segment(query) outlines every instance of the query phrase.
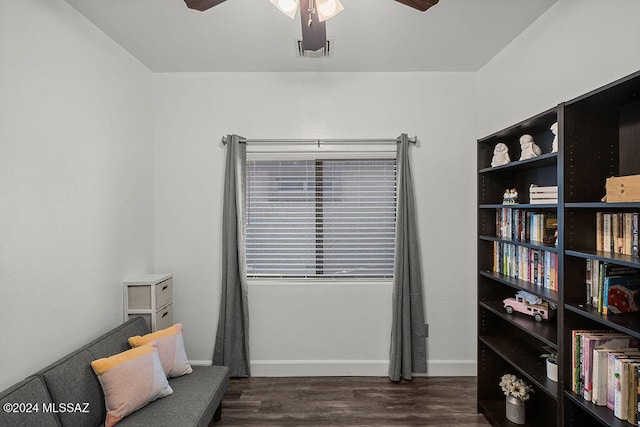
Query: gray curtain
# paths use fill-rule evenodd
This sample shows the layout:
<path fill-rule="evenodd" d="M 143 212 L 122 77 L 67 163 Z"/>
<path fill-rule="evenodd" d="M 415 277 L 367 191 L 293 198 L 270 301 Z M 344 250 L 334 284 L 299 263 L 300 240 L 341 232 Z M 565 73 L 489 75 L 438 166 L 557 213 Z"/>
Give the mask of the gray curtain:
<path fill-rule="evenodd" d="M 242 138 L 237 135 L 228 135 L 226 147 L 227 152 L 226 159 L 223 208 L 222 253 L 222 268 L 221 301 L 213 359 L 213 364 L 229 366 L 231 377 L 250 377 L 249 352 L 249 327 L 244 234 L 244 221 L 246 144 L 239 142 Z"/>
<path fill-rule="evenodd" d="M 398 381 L 402 378 L 406 380 L 412 379 L 412 373 L 426 373 L 426 347 L 423 302 L 423 290 L 419 244 L 415 211 L 414 191 L 409 162 L 409 137 L 404 134 L 399 137 L 397 149 L 397 212 L 393 296 L 391 341 L 389 367 L 389 378 L 393 381 Z"/>

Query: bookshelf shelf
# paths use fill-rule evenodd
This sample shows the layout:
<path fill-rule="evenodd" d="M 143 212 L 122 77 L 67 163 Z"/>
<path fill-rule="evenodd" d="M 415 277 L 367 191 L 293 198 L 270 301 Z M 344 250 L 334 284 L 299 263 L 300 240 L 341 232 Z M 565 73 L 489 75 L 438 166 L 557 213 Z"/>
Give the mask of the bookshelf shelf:
<path fill-rule="evenodd" d="M 495 392 L 500 376 L 510 370 L 543 391 L 527 402 L 527 412 L 548 414 L 543 423 L 538 419 L 535 425 L 559 426 L 609 425 L 614 427 L 629 426 L 629 422 L 618 420 L 608 408 L 593 405 L 572 393 L 572 331 L 580 329 L 616 330 L 640 340 L 640 312 L 602 315 L 586 302 L 588 297 L 586 265 L 589 261 L 599 261 L 608 265 L 640 269 L 640 258 L 595 250 L 603 244 L 598 239 L 598 213 L 640 213 L 640 202 L 610 203 L 600 201 L 604 195 L 606 178 L 640 174 L 640 71 L 552 108 L 477 141 L 478 203 L 477 215 L 478 373 L 478 408 L 495 427 L 511 425 L 504 417 L 504 397 Z M 494 272 L 505 262 L 502 257 L 494 267 L 494 246 L 496 242 L 507 244 L 498 248 L 498 254 L 510 257 L 520 253 L 508 244 L 557 254 L 557 292 Z M 500 238 L 500 215 L 505 215 L 503 208 L 556 215 L 558 231 L 557 245 Z M 557 305 L 556 318 L 543 325 L 504 312 L 502 300 L 513 294 L 515 290 L 525 290 Z M 490 168 L 495 144 L 506 143 L 512 160 L 520 157 L 519 138 L 525 134 L 531 135 L 543 154 L 535 158 Z M 558 350 L 559 383 L 547 380 L 538 354 L 542 345 Z M 528 189 L 533 184 L 540 186 L 558 186 L 558 203 L 530 204 Z M 501 203 L 505 189 L 518 190 L 520 204 L 506 206 Z M 558 151 L 551 153 L 553 136 L 549 126 L 558 122 Z M 516 262 L 516 269 L 523 267 Z"/>
<path fill-rule="evenodd" d="M 587 259 L 593 259 L 609 263 L 612 263 L 624 266 L 636 268 L 640 268 L 640 258 L 632 256 L 592 250 L 582 250 L 578 251 L 572 250 L 566 250 L 564 255 Z"/>
<path fill-rule="evenodd" d="M 515 204 L 511 205 L 497 204 L 487 204 L 479 205 L 479 209 L 493 209 L 506 208 L 523 209 L 534 210 L 538 209 L 540 210 L 557 209 L 558 205 L 556 204 L 532 204 Z"/>
<path fill-rule="evenodd" d="M 613 314 L 609 315 L 600 313 L 592 306 L 585 304 L 565 304 L 565 309 L 584 317 L 585 318 L 600 323 L 604 329 L 614 329 L 636 338 L 640 339 L 640 316 L 636 313 L 631 313 Z"/>
<path fill-rule="evenodd" d="M 543 250 L 556 253 L 558 252 L 557 247 L 552 243 L 547 243 L 535 241 L 523 241 L 505 238 L 496 237 L 492 236 L 485 236 L 481 235 L 477 237 L 482 240 L 490 241 L 494 241 L 512 244 L 514 245 L 527 247 L 529 248 Z"/>
<path fill-rule="evenodd" d="M 574 394 L 569 391 L 565 391 L 565 397 L 570 405 L 574 405 L 578 408 L 588 413 L 593 421 L 597 421 L 603 425 L 614 427 L 628 427 L 632 425 L 625 421 L 616 418 L 611 410 L 605 407 L 596 405 Z"/>
<path fill-rule="evenodd" d="M 486 270 L 487 271 L 479 271 L 479 274 L 484 277 L 491 279 L 496 282 L 506 285 L 516 290 L 522 290 L 538 296 L 550 302 L 557 303 L 558 301 L 558 292 L 526 281 L 513 278 L 494 272 Z"/>
<path fill-rule="evenodd" d="M 523 343 L 518 343 L 521 345 L 514 345 L 513 341 L 507 337 L 491 336 L 480 336 L 480 342 L 488 347 L 515 369 L 529 382 L 533 384 L 536 388 L 541 390 L 553 399 L 557 399 L 557 384 L 546 377 L 546 371 L 544 359 L 540 358 L 539 355 L 534 355 L 527 351 L 528 346 Z"/>
<path fill-rule="evenodd" d="M 537 322 L 531 317 L 517 313 L 511 314 L 507 314 L 505 310 L 502 301 L 481 301 L 479 304 L 484 308 L 530 334 L 536 339 L 542 342 L 552 349 L 557 351 L 557 337 L 556 324 L 555 320 L 541 322 Z"/>
<path fill-rule="evenodd" d="M 478 171 L 482 174 L 499 173 L 516 169 L 529 169 L 538 168 L 542 166 L 547 166 L 555 164 L 557 161 L 557 153 L 547 153 L 535 158 L 519 161 L 513 161 L 508 164 L 499 166 L 483 168 Z"/>
<path fill-rule="evenodd" d="M 594 202 L 585 202 L 581 203 L 566 203 L 564 208 L 581 209 L 596 209 L 606 211 L 610 211 L 618 209 L 640 209 L 640 202 L 618 203 Z"/>

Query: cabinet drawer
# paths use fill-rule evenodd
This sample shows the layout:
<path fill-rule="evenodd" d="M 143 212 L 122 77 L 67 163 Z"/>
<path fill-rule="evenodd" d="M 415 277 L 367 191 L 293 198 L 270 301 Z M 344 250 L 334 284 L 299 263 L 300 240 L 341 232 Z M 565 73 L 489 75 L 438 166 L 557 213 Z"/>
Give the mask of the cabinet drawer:
<path fill-rule="evenodd" d="M 169 305 L 155 313 L 156 325 L 156 330 L 161 330 L 169 327 L 173 325 L 173 304 L 169 304 Z"/>
<path fill-rule="evenodd" d="M 156 303 L 156 307 L 161 307 L 172 301 L 173 280 L 170 278 L 154 285 L 146 285 L 128 286 L 128 309 L 152 309 L 151 292 L 155 292 Z"/>
<path fill-rule="evenodd" d="M 172 277 L 168 279 L 155 285 L 156 301 L 156 307 L 158 308 L 162 307 L 171 302 L 172 302 L 173 281 Z"/>
<path fill-rule="evenodd" d="M 153 314 L 128 314 L 127 320 L 138 316 L 143 317 L 152 333 L 158 330 L 165 329 L 173 325 L 173 304 L 170 304 L 152 315 Z"/>

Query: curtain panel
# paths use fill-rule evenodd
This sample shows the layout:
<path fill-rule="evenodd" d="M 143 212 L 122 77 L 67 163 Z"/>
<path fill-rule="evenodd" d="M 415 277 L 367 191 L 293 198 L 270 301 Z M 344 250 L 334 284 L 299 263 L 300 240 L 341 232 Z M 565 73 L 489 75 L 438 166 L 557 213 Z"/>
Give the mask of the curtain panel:
<path fill-rule="evenodd" d="M 222 265 L 221 300 L 213 360 L 214 365 L 229 366 L 231 377 L 250 377 L 248 300 L 245 256 L 244 217 L 246 150 L 246 144 L 239 142 L 243 138 L 237 135 L 228 135 L 226 147 L 227 151 L 226 158 L 222 226 Z"/>
<path fill-rule="evenodd" d="M 392 309 L 392 324 L 389 367 L 389 378 L 393 381 L 408 380 L 412 379 L 412 373 L 426 373 L 426 342 L 425 338 L 423 289 L 420 252 L 415 207 L 415 199 L 409 159 L 410 142 L 407 134 L 402 134 L 397 145 L 397 205 L 396 236 Z"/>

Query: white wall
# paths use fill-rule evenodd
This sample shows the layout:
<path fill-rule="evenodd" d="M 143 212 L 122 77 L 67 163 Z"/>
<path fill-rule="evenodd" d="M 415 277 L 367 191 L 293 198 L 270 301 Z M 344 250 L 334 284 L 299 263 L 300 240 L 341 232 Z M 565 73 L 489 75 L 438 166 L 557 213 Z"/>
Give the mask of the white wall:
<path fill-rule="evenodd" d="M 484 136 L 555 106 L 560 102 L 566 101 L 640 69 L 640 27 L 637 22 L 640 15 L 640 2 L 636 0 L 560 0 L 478 72 L 478 137 Z"/>
<path fill-rule="evenodd" d="M 425 281 L 426 318 L 430 326 L 428 352 L 430 375 L 475 374 L 475 223 L 470 213 L 475 211 L 475 73 L 219 73 L 211 74 L 155 74 L 155 203 L 155 260 L 157 269 L 175 273 L 175 320 L 185 323 L 185 337 L 189 359 L 205 363 L 211 360 L 218 315 L 220 288 L 222 187 L 225 151 L 219 139 L 227 133 L 237 133 L 248 138 L 326 138 L 395 137 L 404 132 L 419 136 L 420 143 L 412 150 Z M 385 375 L 389 350 L 391 287 L 382 285 L 281 285 L 268 286 L 254 285 L 249 288 L 251 335 L 250 341 L 254 375 L 289 375 L 358 374 Z"/>
<path fill-rule="evenodd" d="M 0 0 L 0 391 L 122 321 L 122 280 L 129 275 L 153 270 L 152 78 L 150 72 L 62 0 Z"/>

